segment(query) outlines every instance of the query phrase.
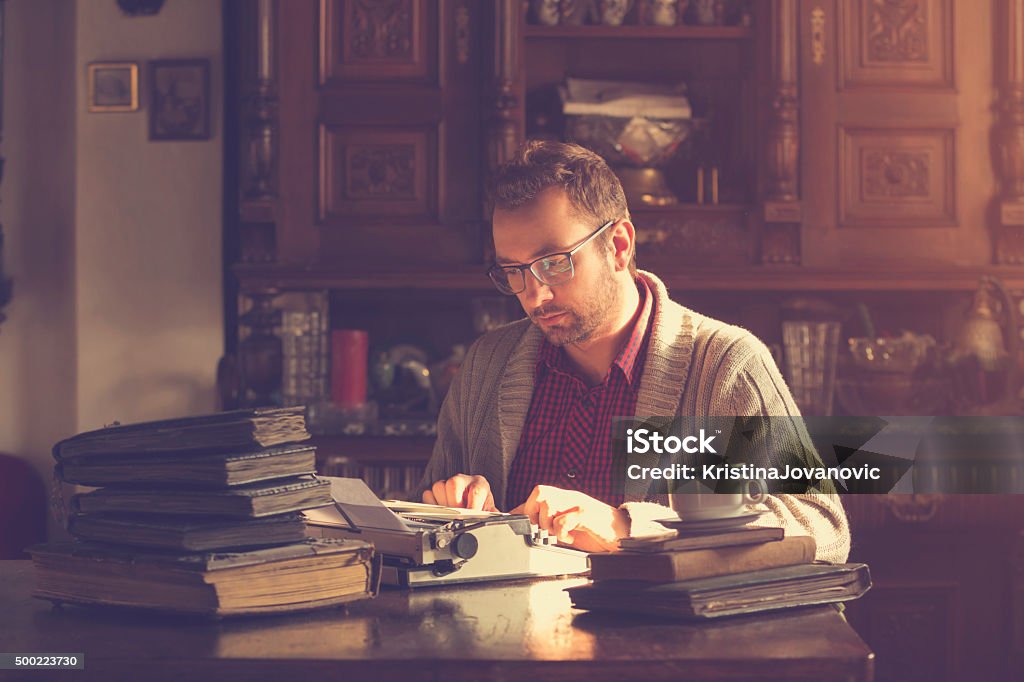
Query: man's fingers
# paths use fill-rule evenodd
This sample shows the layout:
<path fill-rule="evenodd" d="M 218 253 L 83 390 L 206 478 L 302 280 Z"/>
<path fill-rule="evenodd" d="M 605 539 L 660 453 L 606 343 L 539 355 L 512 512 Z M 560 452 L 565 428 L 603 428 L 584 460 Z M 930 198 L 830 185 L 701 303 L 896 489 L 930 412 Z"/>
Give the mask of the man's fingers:
<path fill-rule="evenodd" d="M 532 523 L 536 525 L 538 523 L 539 501 L 542 489 L 542 486 L 535 486 L 531 492 L 527 500 L 518 508 L 520 513 L 527 515 Z"/>
<path fill-rule="evenodd" d="M 494 503 L 493 493 L 488 489 L 488 493 L 483 509 L 485 511 L 494 512 L 498 511 Z"/>
<path fill-rule="evenodd" d="M 448 479 L 445 484 L 445 491 L 447 499 L 447 505 L 451 507 L 457 507 L 461 508 L 466 507 L 466 490 L 471 480 L 469 476 L 459 474 Z"/>
<path fill-rule="evenodd" d="M 432 486 L 431 490 L 436 504 L 443 506 L 450 506 L 448 502 L 445 490 L 445 480 L 437 480 Z"/>
<path fill-rule="evenodd" d="M 555 515 L 551 520 L 551 528 L 549 532 L 557 538 L 558 542 L 565 544 L 573 544 L 574 540 L 573 533 L 579 526 L 582 516 L 579 508 L 573 508 Z"/>
<path fill-rule="evenodd" d="M 538 505 L 537 519 L 534 522 L 543 530 L 551 531 L 551 519 L 550 506 L 546 500 L 541 500 Z"/>
<path fill-rule="evenodd" d="M 438 504 L 434 495 L 431 490 L 425 490 L 422 495 L 422 502 L 429 504 Z"/>
<path fill-rule="evenodd" d="M 468 509 L 481 510 L 485 510 L 488 500 L 491 499 L 491 506 L 493 506 L 493 501 L 490 497 L 490 488 L 486 479 L 480 476 L 474 476 L 466 490 L 466 505 Z"/>

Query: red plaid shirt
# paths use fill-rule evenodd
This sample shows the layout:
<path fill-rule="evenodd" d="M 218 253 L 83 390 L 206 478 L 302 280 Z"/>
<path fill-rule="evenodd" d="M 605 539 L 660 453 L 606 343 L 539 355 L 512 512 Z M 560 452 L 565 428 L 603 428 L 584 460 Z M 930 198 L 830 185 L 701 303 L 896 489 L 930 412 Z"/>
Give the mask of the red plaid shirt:
<path fill-rule="evenodd" d="M 640 313 L 631 334 L 618 354 L 601 385 L 590 387 L 572 369 L 565 350 L 544 341 L 539 350 L 533 395 L 517 452 L 510 471 L 506 500 L 508 508 L 513 508 L 525 502 L 535 485 L 550 485 L 580 491 L 616 507 L 623 502 L 623 475 L 613 460 L 612 416 L 634 416 L 638 389 L 650 336 L 654 297 L 643 280 L 637 279 L 641 299 Z"/>

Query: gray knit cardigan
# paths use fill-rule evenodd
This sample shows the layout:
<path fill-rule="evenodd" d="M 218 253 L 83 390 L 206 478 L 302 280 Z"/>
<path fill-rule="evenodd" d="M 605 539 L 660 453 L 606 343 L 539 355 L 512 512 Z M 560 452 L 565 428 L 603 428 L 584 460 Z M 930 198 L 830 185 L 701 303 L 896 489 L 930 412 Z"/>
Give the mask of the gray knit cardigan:
<path fill-rule="evenodd" d="M 748 331 L 695 313 L 670 300 L 664 284 L 652 274 L 640 270 L 637 277 L 642 277 L 656 297 L 652 331 L 637 397 L 636 416 L 799 416 L 799 411 L 766 346 Z M 438 437 L 417 496 L 434 482 L 460 473 L 482 475 L 489 481 L 498 509 L 507 509 L 506 492 L 508 474 L 516 453 L 533 393 L 536 361 L 543 334 L 528 320 L 520 320 L 487 333 L 472 345 L 441 409 L 438 421 Z M 850 548 L 849 526 L 838 495 L 832 494 L 769 495 L 765 504 L 772 513 L 761 516 L 757 525 L 781 526 L 788 534 L 811 535 L 817 543 L 817 560 L 845 562 Z M 645 495 L 645 485 L 627 483 L 625 510 L 630 514 L 632 535 L 650 534 L 660 527 L 654 521 L 675 515 L 665 506 L 666 498 Z M 767 435 L 769 449 L 782 447 L 796 435 L 807 447 L 807 460 L 819 461 L 799 419 L 783 420 L 792 430 L 775 427 Z"/>

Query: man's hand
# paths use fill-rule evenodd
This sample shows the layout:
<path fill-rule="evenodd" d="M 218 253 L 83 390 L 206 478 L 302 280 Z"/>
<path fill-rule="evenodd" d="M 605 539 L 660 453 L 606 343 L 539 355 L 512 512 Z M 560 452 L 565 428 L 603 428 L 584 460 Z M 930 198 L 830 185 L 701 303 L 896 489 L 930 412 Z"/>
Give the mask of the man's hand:
<path fill-rule="evenodd" d="M 528 515 L 532 523 L 556 536 L 559 542 L 587 552 L 612 551 L 618 549 L 617 540 L 629 533 L 626 513 L 583 493 L 540 484 L 534 488 L 526 502 L 510 512 Z"/>
<path fill-rule="evenodd" d="M 422 498 L 423 502 L 430 504 L 487 511 L 497 511 L 489 483 L 483 476 L 475 475 L 458 474 L 448 479 L 435 481 L 430 490 L 424 491 Z"/>

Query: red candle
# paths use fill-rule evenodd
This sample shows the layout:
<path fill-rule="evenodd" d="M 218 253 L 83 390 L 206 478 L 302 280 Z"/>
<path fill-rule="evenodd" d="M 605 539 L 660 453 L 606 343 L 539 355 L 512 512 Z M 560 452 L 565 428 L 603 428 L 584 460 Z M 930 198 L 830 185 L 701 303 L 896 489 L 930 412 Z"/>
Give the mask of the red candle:
<path fill-rule="evenodd" d="M 343 407 L 352 407 L 364 404 L 367 398 L 368 334 L 362 330 L 334 330 L 331 335 L 332 345 L 332 364 L 331 393 L 333 402 Z"/>

